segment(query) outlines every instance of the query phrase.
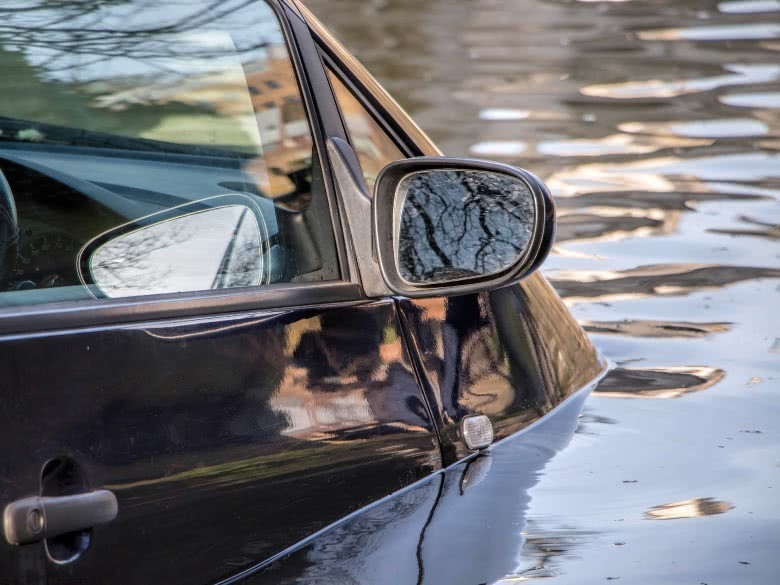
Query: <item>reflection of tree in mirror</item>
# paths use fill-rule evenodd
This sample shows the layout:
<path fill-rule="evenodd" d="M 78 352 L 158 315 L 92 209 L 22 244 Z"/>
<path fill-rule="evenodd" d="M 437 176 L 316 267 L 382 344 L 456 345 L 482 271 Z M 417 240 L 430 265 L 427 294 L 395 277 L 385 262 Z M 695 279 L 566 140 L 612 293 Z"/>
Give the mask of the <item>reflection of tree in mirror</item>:
<path fill-rule="evenodd" d="M 216 289 L 256 286 L 263 272 L 263 265 L 258 234 L 258 225 L 249 209 L 245 209 L 239 219 L 231 242 L 225 252 L 217 274 L 211 288 Z"/>
<path fill-rule="evenodd" d="M 89 259 L 89 268 L 92 279 L 107 297 L 118 297 L 251 286 L 259 284 L 264 270 L 260 229 L 253 213 L 244 206 L 231 205 L 185 215 L 143 227 L 114 237 L 97 249 Z"/>
<path fill-rule="evenodd" d="M 461 277 L 492 274 L 507 269 L 520 258 L 530 242 L 534 224 L 534 198 L 527 185 L 518 178 L 494 172 L 462 170 L 442 171 L 417 172 L 402 181 L 398 191 L 407 193 L 400 219 L 399 254 L 400 275 L 409 282 L 418 283 L 444 282 Z"/>
<path fill-rule="evenodd" d="M 189 236 L 185 225 L 179 222 L 173 221 L 166 223 L 166 230 L 141 229 L 111 240 L 94 253 L 89 262 L 89 270 L 94 281 L 108 297 L 127 296 L 127 291 L 132 290 L 129 296 L 147 294 L 157 280 L 168 278 L 172 269 L 171 265 L 164 267 L 151 261 L 151 255 L 156 252 L 168 249 L 173 246 L 185 244 Z M 122 294 L 116 294 L 121 288 Z"/>

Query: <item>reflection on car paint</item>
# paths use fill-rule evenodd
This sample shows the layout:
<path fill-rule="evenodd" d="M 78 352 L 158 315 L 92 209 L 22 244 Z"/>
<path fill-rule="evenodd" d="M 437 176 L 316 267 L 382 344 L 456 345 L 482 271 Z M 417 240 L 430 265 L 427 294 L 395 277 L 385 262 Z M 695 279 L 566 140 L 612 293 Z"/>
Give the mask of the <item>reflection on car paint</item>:
<path fill-rule="evenodd" d="M 0 340 L 0 370 L 17 372 L 25 390 L 8 396 L 0 438 L 10 445 L 32 421 L 18 414 L 35 409 L 39 414 L 34 423 L 48 428 L 31 447 L 40 460 L 75 452 L 91 483 L 115 491 L 121 512 L 115 521 L 97 529 L 88 552 L 72 566 L 84 583 L 123 568 L 116 582 L 146 582 L 164 580 L 180 583 L 201 583 L 235 575 L 334 521 L 441 468 L 438 443 L 403 341 L 392 300 L 323 309 L 307 309 L 237 317 L 232 315 L 73 331 L 59 334 L 7 337 Z M 39 466 L 20 451 L 8 458 L 7 476 L 37 486 Z M 46 560 L 42 548 L 32 547 L 28 556 L 19 557 L 11 547 L 0 547 L 0 564 L 22 571 Z M 57 372 L 57 392 L 52 392 L 52 372 Z M 231 526 L 215 536 L 210 527 Z M 43 368 L 39 356 L 49 356 Z"/>
<path fill-rule="evenodd" d="M 316 535 L 279 558 L 258 567 L 244 582 L 253 585 L 268 583 L 326 584 L 363 583 L 396 585 L 400 583 L 471 585 L 536 575 L 554 576 L 555 556 L 567 554 L 564 542 L 570 538 L 562 532 L 557 536 L 537 530 L 532 519 L 526 516 L 531 497 L 529 492 L 537 482 L 543 469 L 570 440 L 578 424 L 578 417 L 587 393 L 586 389 L 572 396 L 553 413 L 525 431 L 482 453 L 412 486 L 390 499 L 378 503 Z M 517 562 L 517 550 L 533 548 L 547 559 L 530 569 Z M 549 546 L 556 537 L 562 540 L 557 552 Z"/>
<path fill-rule="evenodd" d="M 497 440 L 508 436 L 536 420 L 595 377 L 602 367 L 594 349 L 580 329 L 564 325 L 573 321 L 557 296 L 548 294 L 549 284 L 533 275 L 521 284 L 482 294 L 401 302 L 400 307 L 420 357 L 424 383 L 440 425 L 439 433 L 444 443 L 445 465 L 468 453 L 456 425 L 467 414 L 482 413 L 491 417 Z"/>

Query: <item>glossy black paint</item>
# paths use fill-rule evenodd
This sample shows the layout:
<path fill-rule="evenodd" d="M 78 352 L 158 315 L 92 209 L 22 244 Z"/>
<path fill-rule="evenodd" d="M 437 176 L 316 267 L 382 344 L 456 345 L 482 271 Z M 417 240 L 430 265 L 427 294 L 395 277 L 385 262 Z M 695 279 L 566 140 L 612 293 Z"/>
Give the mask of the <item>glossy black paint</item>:
<path fill-rule="evenodd" d="M 394 584 L 402 583 L 464 585 L 491 583 L 503 578 L 508 580 L 548 576 L 543 568 L 524 572 L 517 564 L 519 550 L 537 545 L 524 533 L 528 523 L 526 513 L 530 500 L 529 490 L 537 483 L 540 473 L 557 452 L 567 445 L 578 426 L 578 416 L 589 390 L 583 389 L 558 406 L 555 412 L 524 432 L 426 479 L 332 527 L 279 558 L 261 567 L 244 582 L 254 585 L 283 583 L 310 584 Z"/>
<path fill-rule="evenodd" d="M 485 293 L 446 298 L 401 301 L 401 310 L 416 356 L 423 383 L 439 427 L 445 466 L 469 454 L 457 424 L 468 414 L 483 413 L 492 420 L 497 441 L 516 432 L 537 420 L 596 377 L 603 368 L 595 350 L 546 282 L 538 279 L 530 279 L 520 284 Z"/>
<path fill-rule="evenodd" d="M 89 550 L 78 560 L 61 566 L 48 561 L 42 542 L 22 547 L 0 546 L 2 578 L 21 583 L 28 575 L 51 582 L 202 583 L 229 577 L 286 548 L 332 522 L 441 468 L 437 440 L 400 332 L 393 301 L 346 306 L 163 322 L 7 337 L 0 340 L 0 369 L 5 375 L 0 443 L 9 447 L 2 458 L 2 502 L 38 494 L 43 466 L 52 458 L 67 457 L 79 464 L 89 488 L 112 489 L 119 500 L 119 518 L 93 530 Z"/>

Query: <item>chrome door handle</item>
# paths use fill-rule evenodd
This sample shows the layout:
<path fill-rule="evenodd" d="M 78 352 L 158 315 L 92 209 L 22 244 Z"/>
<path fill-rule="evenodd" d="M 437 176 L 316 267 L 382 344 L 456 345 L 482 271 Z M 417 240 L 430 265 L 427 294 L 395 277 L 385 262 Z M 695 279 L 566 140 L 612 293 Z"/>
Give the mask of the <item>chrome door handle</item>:
<path fill-rule="evenodd" d="M 95 525 L 109 522 L 117 516 L 118 506 L 115 495 L 109 490 L 97 490 L 91 492 L 67 496 L 49 497 L 31 497 L 18 500 L 7 505 L 4 510 L 3 519 L 5 537 L 8 543 L 16 545 L 36 542 L 63 534 L 87 529 Z"/>

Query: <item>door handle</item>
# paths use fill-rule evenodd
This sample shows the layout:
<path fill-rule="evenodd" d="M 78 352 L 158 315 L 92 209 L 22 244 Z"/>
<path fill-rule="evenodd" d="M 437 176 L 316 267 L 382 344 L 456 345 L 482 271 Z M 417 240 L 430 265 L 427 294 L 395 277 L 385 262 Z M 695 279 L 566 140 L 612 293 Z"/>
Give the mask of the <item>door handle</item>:
<path fill-rule="evenodd" d="M 118 505 L 115 495 L 109 490 L 98 490 L 90 492 L 66 496 L 50 497 L 37 496 L 18 500 L 7 505 L 4 510 L 3 519 L 5 537 L 8 543 L 16 545 L 36 542 L 63 534 L 87 529 L 93 526 L 111 521 L 118 515 Z"/>

